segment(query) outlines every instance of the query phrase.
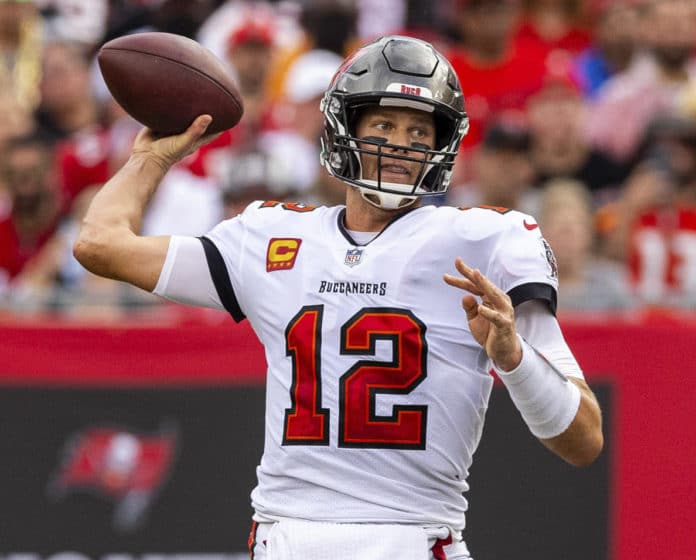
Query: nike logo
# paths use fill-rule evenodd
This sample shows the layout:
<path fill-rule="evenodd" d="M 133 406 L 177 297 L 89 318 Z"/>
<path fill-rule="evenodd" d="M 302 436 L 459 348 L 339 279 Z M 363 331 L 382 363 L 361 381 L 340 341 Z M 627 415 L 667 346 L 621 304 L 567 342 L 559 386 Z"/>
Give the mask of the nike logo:
<path fill-rule="evenodd" d="M 527 230 L 531 231 L 539 227 L 537 223 L 535 223 L 531 224 L 527 223 L 526 219 L 522 221 L 524 226 Z"/>

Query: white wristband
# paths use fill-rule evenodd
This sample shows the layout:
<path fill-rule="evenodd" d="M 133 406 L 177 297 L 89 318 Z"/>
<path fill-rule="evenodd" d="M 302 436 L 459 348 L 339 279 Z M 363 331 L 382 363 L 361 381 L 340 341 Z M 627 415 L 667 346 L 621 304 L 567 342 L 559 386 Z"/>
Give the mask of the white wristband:
<path fill-rule="evenodd" d="M 516 368 L 508 372 L 502 371 L 493 364 L 493 369 L 506 387 L 515 405 L 533 434 L 540 439 L 548 439 L 561 434 L 568 428 L 575 417 L 579 407 L 581 396 L 580 389 L 559 372 L 529 344 L 518 335 L 522 346 L 522 360 Z"/>

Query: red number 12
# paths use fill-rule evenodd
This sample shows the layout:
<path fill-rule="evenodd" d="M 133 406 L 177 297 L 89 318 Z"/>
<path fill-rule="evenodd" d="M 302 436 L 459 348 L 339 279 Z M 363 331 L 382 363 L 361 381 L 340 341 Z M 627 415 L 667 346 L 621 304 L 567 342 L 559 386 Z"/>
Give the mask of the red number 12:
<path fill-rule="evenodd" d="M 380 394 L 407 394 L 420 384 L 427 375 L 427 344 L 425 338 L 426 326 L 409 310 L 387 308 L 364 308 L 348 320 L 341 328 L 340 353 L 344 355 L 376 355 L 376 340 L 388 340 L 392 347 L 392 361 L 359 360 L 339 378 L 339 420 L 338 447 L 421 449 L 425 449 L 427 418 L 427 405 L 394 405 L 390 416 L 377 416 L 376 411 L 376 397 Z M 329 445 L 330 410 L 321 407 L 321 358 L 323 305 L 303 307 L 290 322 L 285 333 L 287 355 L 292 358 L 293 380 L 290 393 L 293 406 L 285 411 L 283 445 Z"/>

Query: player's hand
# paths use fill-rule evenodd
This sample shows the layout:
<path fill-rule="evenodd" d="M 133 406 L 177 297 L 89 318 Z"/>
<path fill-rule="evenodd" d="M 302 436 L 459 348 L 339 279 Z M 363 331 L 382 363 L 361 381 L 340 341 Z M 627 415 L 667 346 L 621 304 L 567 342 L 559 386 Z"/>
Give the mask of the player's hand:
<path fill-rule="evenodd" d="M 510 298 L 478 270 L 469 267 L 458 257 L 455 262 L 455 266 L 462 276 L 444 275 L 445 282 L 452 286 L 469 292 L 473 295 L 465 295 L 462 300 L 462 305 L 466 313 L 471 333 L 497 367 L 505 371 L 510 371 L 519 365 L 522 357 L 522 349 L 516 333 L 513 307 Z M 480 305 L 474 296 L 481 296 L 481 301 Z"/>
<path fill-rule="evenodd" d="M 206 135 L 205 132 L 213 119 L 208 115 L 201 115 L 194 120 L 187 130 L 180 134 L 169 136 L 158 136 L 152 130 L 145 128 L 140 131 L 135 140 L 132 151 L 132 157 L 144 157 L 160 165 L 165 171 L 180 160 L 196 151 L 199 147 L 218 137 L 220 133 Z"/>

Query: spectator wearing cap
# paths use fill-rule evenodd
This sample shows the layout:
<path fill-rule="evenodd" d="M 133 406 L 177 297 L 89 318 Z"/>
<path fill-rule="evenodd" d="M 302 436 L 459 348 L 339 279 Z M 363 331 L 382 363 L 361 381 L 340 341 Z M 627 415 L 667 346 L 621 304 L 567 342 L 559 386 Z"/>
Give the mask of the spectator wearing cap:
<path fill-rule="evenodd" d="M 469 134 L 465 137 L 462 145 L 464 149 L 473 147 L 481 141 L 488 118 L 509 109 L 523 109 L 526 99 L 540 87 L 545 71 L 545 53 L 539 49 L 514 41 L 514 35 L 519 22 L 520 11 L 518 0 L 457 0 L 455 18 L 460 38 L 447 54 L 461 82 L 471 124 Z"/>
<path fill-rule="evenodd" d="M 250 202 L 259 198 L 271 198 L 277 200 L 292 198 L 305 203 L 323 171 L 317 157 L 319 140 L 323 129 L 323 115 L 320 110 L 320 101 L 334 74 L 342 62 L 342 58 L 333 52 L 322 50 L 312 50 L 299 57 L 289 70 L 282 104 L 277 105 L 273 119 L 277 128 L 262 130 L 256 137 L 225 151 L 219 150 L 209 158 L 208 168 L 212 177 L 222 189 L 226 217 L 234 216 Z"/>
<path fill-rule="evenodd" d="M 674 114 L 683 101 L 683 97 L 696 85 L 696 64 L 692 56 L 696 45 L 696 35 L 693 30 L 696 23 L 696 5 L 686 0 L 649 0 L 639 12 L 639 29 L 642 43 L 648 48 L 635 57 L 629 68 L 610 79 L 601 90 L 588 116 L 588 133 L 593 144 L 617 159 L 627 161 L 635 157 L 650 122 L 660 114 Z"/>
<path fill-rule="evenodd" d="M 212 177 L 219 182 L 222 175 L 227 176 L 227 159 L 236 152 L 254 146 L 263 131 L 274 128 L 273 115 L 273 106 L 269 94 L 269 74 L 273 58 L 276 53 L 275 41 L 276 37 L 276 20 L 268 17 L 268 12 L 257 7 L 253 9 L 248 7 L 240 13 L 235 14 L 234 24 L 228 32 L 223 52 L 223 60 L 228 63 L 239 87 L 244 106 L 244 117 L 240 123 L 232 129 L 224 131 L 219 138 L 199 149 L 194 156 L 184 160 L 184 164 L 196 175 Z"/>
<path fill-rule="evenodd" d="M 612 190 L 617 190 L 628 174 L 629 166 L 618 163 L 609 156 L 591 146 L 584 133 L 584 124 L 588 115 L 587 106 L 578 84 L 570 74 L 570 68 L 561 66 L 553 71 L 549 71 L 541 89 L 528 99 L 527 114 L 531 138 L 530 156 L 535 175 L 534 184 L 540 186 L 552 179 L 561 178 L 578 180 L 584 184 L 598 197 L 612 194 Z"/>
<path fill-rule="evenodd" d="M 457 206 L 478 206 L 483 205 L 516 209 L 532 214 L 536 212 L 536 194 L 529 188 L 532 172 L 529 160 L 529 133 L 523 120 L 517 116 L 499 116 L 486 130 L 482 142 L 477 148 L 472 159 L 473 179 L 471 183 L 456 186 L 448 192 L 448 203 Z"/>
<path fill-rule="evenodd" d="M 334 75 L 343 61 L 342 57 L 331 51 L 325 50 L 311 50 L 298 58 L 290 68 L 285 83 L 284 102 L 278 106 L 276 122 L 282 125 L 278 130 L 270 131 L 262 136 L 259 143 L 262 150 L 268 156 L 274 179 L 270 184 L 271 188 L 285 196 L 298 195 L 304 202 L 324 172 L 316 155 L 319 149 L 319 143 L 324 124 L 324 118 L 320 108 L 320 102 Z"/>
<path fill-rule="evenodd" d="M 243 101 L 245 112 L 245 124 L 258 127 L 268 109 L 269 101 L 267 91 L 267 83 L 269 70 L 273 56 L 273 29 L 271 23 L 262 19 L 256 18 L 250 15 L 237 27 L 231 32 L 227 43 L 226 58 L 233 68 Z"/>

